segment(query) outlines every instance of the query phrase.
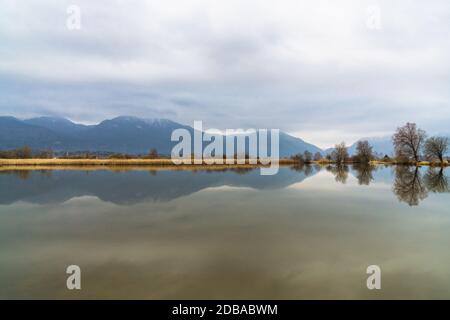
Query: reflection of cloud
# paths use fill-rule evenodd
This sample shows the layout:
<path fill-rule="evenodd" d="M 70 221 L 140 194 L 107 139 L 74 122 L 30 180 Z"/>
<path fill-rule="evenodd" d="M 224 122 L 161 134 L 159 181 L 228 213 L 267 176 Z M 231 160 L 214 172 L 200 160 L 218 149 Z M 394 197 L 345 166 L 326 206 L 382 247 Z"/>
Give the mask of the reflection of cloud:
<path fill-rule="evenodd" d="M 93 196 L 80 196 L 78 197 L 74 197 L 68 200 L 63 202 L 62 204 L 81 205 L 82 205 L 93 200 L 101 200 L 97 197 Z"/>
<path fill-rule="evenodd" d="M 223 186 L 209 187 L 202 190 L 202 191 L 215 192 L 235 191 L 246 190 L 255 190 L 249 187 L 245 187 L 243 186 L 239 187 L 227 185 L 225 185 Z"/>
<path fill-rule="evenodd" d="M 281 7 L 274 2 L 206 1 L 149 1 L 143 2 L 77 1 L 81 9 L 83 29 L 76 31 L 67 31 L 65 7 L 59 3 L 46 0 L 22 3 L 12 0 L 1 1 L 0 35 L 3 43 L 0 58 L 0 84 L 3 88 L 0 106 L 2 113 L 24 117 L 44 114 L 66 116 L 74 120 L 91 123 L 120 114 L 129 114 L 148 117 L 169 117 L 186 124 L 201 118 L 208 127 L 223 129 L 227 127 L 276 127 L 289 132 L 315 132 L 312 141 L 323 146 L 330 146 L 330 128 L 336 132 L 335 141 L 390 132 L 406 120 L 419 122 L 428 131 L 446 130 L 449 117 L 449 82 L 448 3 L 444 0 L 424 4 L 418 1 L 378 2 L 383 14 L 383 28 L 374 32 L 366 27 L 366 9 L 371 1 L 349 1 L 343 4 L 326 1 L 305 2 L 285 1 Z"/>
<path fill-rule="evenodd" d="M 306 178 L 304 181 L 290 185 L 288 188 L 297 189 L 317 190 L 317 191 L 321 190 L 328 191 L 345 192 L 345 190 L 340 186 L 334 183 L 329 183 L 334 180 L 327 171 L 320 171 L 312 177 Z"/>

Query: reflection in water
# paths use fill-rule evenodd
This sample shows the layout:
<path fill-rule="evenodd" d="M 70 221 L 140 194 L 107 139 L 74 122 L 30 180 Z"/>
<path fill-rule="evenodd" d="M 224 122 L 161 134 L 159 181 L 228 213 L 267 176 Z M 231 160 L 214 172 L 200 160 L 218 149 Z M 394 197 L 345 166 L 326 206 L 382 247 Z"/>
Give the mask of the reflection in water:
<path fill-rule="evenodd" d="M 94 196 L 104 201 L 125 205 L 147 201 L 168 201 L 197 192 L 204 189 L 224 186 L 247 187 L 259 190 L 270 189 L 280 189 L 296 183 L 302 182 L 306 177 L 315 174 L 314 169 L 310 166 L 305 166 L 300 170 L 293 172 L 289 170 L 282 170 L 274 176 L 261 176 L 259 170 L 248 168 L 228 168 L 217 170 L 163 170 L 159 171 L 151 170 L 131 171 L 124 169 L 113 171 L 103 170 L 85 171 L 59 170 L 27 171 L 23 170 L 7 171 L 0 171 L 0 204 L 8 204 L 20 201 L 35 203 L 61 203 L 77 197 L 86 196 Z"/>
<path fill-rule="evenodd" d="M 291 169 L 282 167 L 276 176 L 260 176 L 259 170 L 247 171 L 241 175 L 234 171 L 104 171 L 29 171 L 24 181 L 22 173 L 0 174 L 0 298 L 89 298 L 210 299 L 304 299 L 450 298 L 450 253 L 448 249 L 450 224 L 449 205 L 448 182 L 445 170 L 409 167 L 387 168 L 373 168 L 353 167 L 350 176 L 348 167 L 330 167 L 320 172 L 321 166 L 304 166 Z M 417 192 L 417 184 L 435 193 L 417 207 L 410 207 L 394 200 L 391 187 L 395 177 L 396 188 L 409 200 L 411 191 Z M 384 273 L 383 290 L 366 290 L 366 267 L 371 264 L 380 265 Z M 82 269 L 82 290 L 75 292 L 66 290 L 66 266 L 77 263 Z"/>
<path fill-rule="evenodd" d="M 270 178 L 259 174 L 259 170 L 252 168 L 225 168 L 214 170 L 146 170 L 137 171 L 120 168 L 112 170 L 75 171 L 71 170 L 16 170 L 0 171 L 0 204 L 13 203 L 20 200 L 35 203 L 60 203 L 75 197 L 86 196 L 94 196 L 103 200 L 119 204 L 128 204 L 151 200 L 156 201 L 168 201 L 197 192 L 205 188 L 224 186 L 247 187 L 257 189 L 280 189 L 302 181 L 317 174 L 324 168 L 333 175 L 336 182 L 346 184 L 349 177 L 349 166 L 319 165 L 298 164 L 280 172 Z M 450 192 L 449 181 L 444 168 L 429 168 L 424 175 L 419 167 L 407 166 L 395 166 L 394 171 L 395 177 L 392 190 L 399 200 L 412 206 L 416 206 L 427 197 L 429 191 L 436 193 Z M 390 167 L 355 164 L 352 168 L 352 173 L 360 185 L 368 186 L 375 181 L 374 174 L 378 169 L 386 173 Z"/>
<path fill-rule="evenodd" d="M 313 166 L 309 164 L 299 163 L 289 167 L 294 171 L 304 173 L 305 177 L 308 177 L 314 174 L 318 171 L 317 166 Z"/>
<path fill-rule="evenodd" d="M 12 174 L 12 175 L 16 176 L 20 179 L 25 180 L 29 179 L 31 172 L 31 170 L 9 170 L 7 171 L 0 171 L 0 175 Z"/>
<path fill-rule="evenodd" d="M 331 172 L 335 177 L 335 181 L 344 184 L 346 184 L 348 178 L 349 168 L 347 165 L 329 165 L 326 167 L 327 171 Z"/>
<path fill-rule="evenodd" d="M 400 201 L 408 203 L 411 206 L 417 206 L 423 200 L 427 198 L 429 191 L 435 193 L 441 193 L 450 192 L 448 178 L 445 174 L 443 167 L 437 168 L 429 167 L 423 178 L 419 167 L 403 166 L 397 166 L 395 169 L 395 178 L 393 190 Z"/>
<path fill-rule="evenodd" d="M 440 167 L 442 168 L 437 169 L 430 167 L 424 177 L 425 183 L 429 191 L 436 193 L 441 193 L 450 192 L 448 179 L 444 174 L 444 168 Z"/>
<path fill-rule="evenodd" d="M 423 181 L 419 167 L 401 166 L 395 166 L 395 179 L 393 189 L 393 191 L 396 195 L 400 201 L 408 203 L 411 206 L 417 206 L 421 200 L 424 200 L 428 195 L 428 191 Z"/>
<path fill-rule="evenodd" d="M 359 185 L 369 185 L 374 179 L 372 172 L 376 170 L 376 167 L 372 165 L 366 164 L 358 164 L 353 166 L 353 169 L 357 172 L 356 177 L 358 181 Z"/>

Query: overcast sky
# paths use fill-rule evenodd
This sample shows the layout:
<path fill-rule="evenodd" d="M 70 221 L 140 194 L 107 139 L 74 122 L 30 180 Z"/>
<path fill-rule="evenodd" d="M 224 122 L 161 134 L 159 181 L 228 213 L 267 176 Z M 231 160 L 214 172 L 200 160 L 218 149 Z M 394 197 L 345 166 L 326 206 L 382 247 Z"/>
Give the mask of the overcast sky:
<path fill-rule="evenodd" d="M 321 147 L 328 147 L 343 140 L 350 144 L 359 138 L 389 134 L 398 126 L 408 121 L 416 122 L 430 133 L 449 131 L 450 117 L 450 1 L 400 1 L 299 1 L 228 0 L 100 1 L 31 1 L 1 0 L 0 5 L 0 115 L 11 115 L 21 118 L 44 115 L 62 116 L 77 122 L 93 123 L 119 115 L 166 118 L 192 125 L 194 120 L 202 120 L 206 128 L 278 128 L 300 137 Z M 67 26 L 67 8 L 73 4 L 79 6 L 81 13 L 81 30 L 70 30 Z"/>

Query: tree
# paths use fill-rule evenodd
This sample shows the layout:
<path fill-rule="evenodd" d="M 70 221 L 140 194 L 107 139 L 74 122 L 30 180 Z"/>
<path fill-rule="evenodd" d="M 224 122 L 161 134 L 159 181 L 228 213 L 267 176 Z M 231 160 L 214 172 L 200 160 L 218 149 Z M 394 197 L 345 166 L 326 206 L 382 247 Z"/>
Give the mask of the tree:
<path fill-rule="evenodd" d="M 335 145 L 335 149 L 332 154 L 332 158 L 338 165 L 343 163 L 349 158 L 347 148 L 344 141 L 342 143 Z"/>
<path fill-rule="evenodd" d="M 32 157 L 32 151 L 30 147 L 26 146 L 23 147 L 18 149 L 16 149 L 16 157 L 20 159 L 28 159 Z"/>
<path fill-rule="evenodd" d="M 396 155 L 399 157 L 405 157 L 409 159 L 413 158 L 415 162 L 418 162 L 420 158 L 420 153 L 423 146 L 425 142 L 426 137 L 426 133 L 422 130 L 417 128 L 415 123 L 407 123 L 405 126 L 397 128 L 397 132 L 393 135 L 392 139 L 395 149 Z"/>
<path fill-rule="evenodd" d="M 314 161 L 320 161 L 322 158 L 322 156 L 320 152 L 316 152 L 314 155 Z"/>
<path fill-rule="evenodd" d="M 35 153 L 35 157 L 43 159 L 50 159 L 54 157 L 54 154 L 52 150 L 50 149 L 46 150 L 44 150 L 36 154 Z"/>
<path fill-rule="evenodd" d="M 158 154 L 156 149 L 154 148 L 152 149 L 151 149 L 149 154 L 149 158 L 154 159 L 158 157 Z"/>
<path fill-rule="evenodd" d="M 312 160 L 312 153 L 307 150 L 305 151 L 304 152 L 304 161 L 307 162 L 311 162 Z"/>
<path fill-rule="evenodd" d="M 358 141 L 357 144 L 357 148 L 356 146 L 357 152 L 356 157 L 359 162 L 364 163 L 368 163 L 374 158 L 373 153 L 373 148 L 366 139 L 363 141 Z"/>
<path fill-rule="evenodd" d="M 449 139 L 445 137 L 432 137 L 428 139 L 427 139 L 425 143 L 424 149 L 425 155 L 427 158 L 432 160 L 437 158 L 442 164 L 444 160 L 444 155 L 448 152 L 449 146 Z"/>
<path fill-rule="evenodd" d="M 304 157 L 303 155 L 299 153 L 300 154 L 298 154 L 291 156 L 291 160 L 292 159 L 297 162 L 304 163 Z"/>

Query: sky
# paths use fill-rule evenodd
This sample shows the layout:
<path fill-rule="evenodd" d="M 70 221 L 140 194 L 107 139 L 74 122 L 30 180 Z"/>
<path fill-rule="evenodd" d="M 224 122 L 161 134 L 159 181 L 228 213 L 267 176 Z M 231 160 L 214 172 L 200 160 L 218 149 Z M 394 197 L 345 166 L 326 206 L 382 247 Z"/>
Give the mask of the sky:
<path fill-rule="evenodd" d="M 1 0 L 0 5 L 0 114 L 26 118 L 37 116 L 60 116 L 82 123 L 95 123 L 121 114 L 149 118 L 166 118 L 192 126 L 194 120 L 202 120 L 204 127 L 222 130 L 229 128 L 277 128 L 322 147 L 329 147 L 341 141 L 352 143 L 360 138 L 391 134 L 397 127 L 407 122 L 415 122 L 430 133 L 450 132 L 450 2 L 446 0 L 347 1 L 255 0 L 156 1 L 118 0 L 25 1 Z M 80 10 L 79 21 L 71 8 L 71 4 Z"/>

